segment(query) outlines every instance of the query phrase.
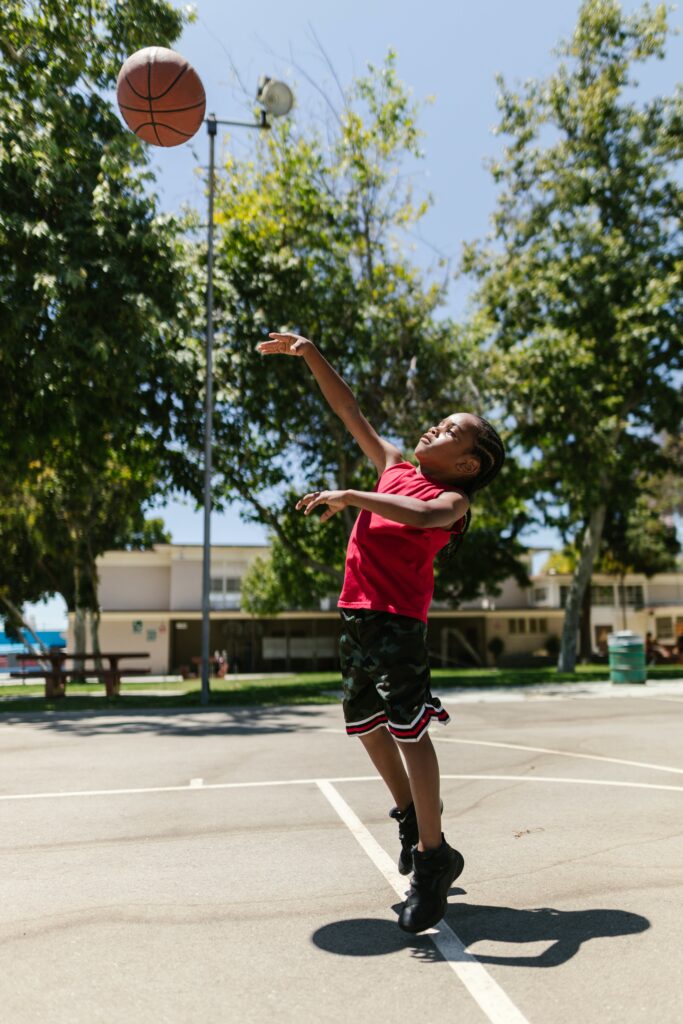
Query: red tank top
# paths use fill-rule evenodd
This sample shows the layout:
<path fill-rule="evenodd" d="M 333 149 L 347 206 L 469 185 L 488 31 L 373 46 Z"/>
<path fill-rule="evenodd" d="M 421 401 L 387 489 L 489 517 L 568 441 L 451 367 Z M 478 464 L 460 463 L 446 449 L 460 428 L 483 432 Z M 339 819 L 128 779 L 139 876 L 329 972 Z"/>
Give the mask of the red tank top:
<path fill-rule="evenodd" d="M 463 516 L 451 530 L 440 528 L 421 529 L 389 520 L 376 513 L 361 509 L 348 542 L 344 581 L 338 605 L 345 608 L 364 608 L 412 617 L 426 622 L 434 587 L 433 562 L 436 555 L 448 542 L 452 533 L 460 533 L 464 524 Z M 379 493 L 404 495 L 426 501 L 435 498 L 448 489 L 429 480 L 417 471 L 411 463 L 402 462 L 387 468 L 380 477 L 375 489 Z"/>

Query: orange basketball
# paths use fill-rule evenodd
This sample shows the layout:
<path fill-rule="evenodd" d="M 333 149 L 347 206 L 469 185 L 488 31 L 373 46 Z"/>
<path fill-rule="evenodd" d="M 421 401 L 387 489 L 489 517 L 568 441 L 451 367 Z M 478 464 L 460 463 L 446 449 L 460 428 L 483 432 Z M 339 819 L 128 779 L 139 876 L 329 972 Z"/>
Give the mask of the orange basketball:
<path fill-rule="evenodd" d="M 203 121 L 206 103 L 204 90 L 201 80 L 188 61 L 174 51 L 161 47 L 147 47 L 132 54 L 121 67 L 117 82 L 117 99 L 122 116 L 129 127 L 141 139 L 154 145 L 169 147 L 178 145 L 192 138 Z"/>

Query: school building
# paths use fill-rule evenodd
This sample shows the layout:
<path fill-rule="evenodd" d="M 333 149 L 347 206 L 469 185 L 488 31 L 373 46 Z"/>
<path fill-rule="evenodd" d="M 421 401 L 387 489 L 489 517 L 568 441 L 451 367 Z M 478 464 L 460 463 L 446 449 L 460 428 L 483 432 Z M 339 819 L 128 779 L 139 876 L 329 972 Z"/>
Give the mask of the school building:
<path fill-rule="evenodd" d="M 156 675 L 191 671 L 201 651 L 202 546 L 168 544 L 146 551 L 109 551 L 98 560 L 101 612 L 100 645 L 106 651 L 147 652 L 150 657 L 138 663 Z M 267 555 L 267 546 L 213 546 L 211 560 L 211 652 L 226 652 L 231 671 L 245 672 L 336 669 L 340 621 L 333 594 L 317 611 L 290 610 L 275 616 L 255 617 L 240 609 L 241 580 L 255 557 Z M 434 601 L 429 616 L 428 642 L 433 666 L 483 666 L 495 664 L 489 645 L 495 636 L 502 642 L 501 665 L 550 664 L 553 640 L 561 635 L 564 604 L 572 579 L 552 571 L 533 574 L 530 587 L 522 588 L 512 579 L 506 581 L 499 596 L 485 596 L 454 609 Z M 625 627 L 643 635 L 650 631 L 660 644 L 674 648 L 683 632 L 683 571 L 652 576 L 629 575 L 623 580 L 600 574 L 593 576 L 591 633 L 595 653 L 605 655 L 607 634 Z M 73 650 L 73 622 L 70 617 L 67 645 Z M 529 568 L 534 552 L 528 552 Z"/>

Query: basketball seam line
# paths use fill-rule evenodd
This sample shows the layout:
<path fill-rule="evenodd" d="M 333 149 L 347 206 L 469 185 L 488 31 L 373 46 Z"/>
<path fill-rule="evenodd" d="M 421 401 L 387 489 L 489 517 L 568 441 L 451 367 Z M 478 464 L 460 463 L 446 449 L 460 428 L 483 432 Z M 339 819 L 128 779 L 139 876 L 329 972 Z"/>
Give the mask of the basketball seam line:
<path fill-rule="evenodd" d="M 205 104 L 205 100 L 200 101 L 187 107 L 177 108 L 167 108 L 157 111 L 160 114 L 181 112 L 195 109 Z M 119 108 L 134 112 L 147 112 L 147 108 L 137 108 L 123 103 L 119 103 Z"/>
<path fill-rule="evenodd" d="M 136 132 L 143 128 L 150 126 L 155 127 L 155 132 L 158 127 L 162 127 L 167 130 L 174 132 L 183 136 L 186 138 L 191 138 L 193 133 L 187 133 L 161 121 L 149 121 L 147 122 L 142 122 L 137 125 L 134 130 Z M 159 141 L 159 145 L 164 146 L 163 142 Z M 157 131 L 157 138 L 159 138 Z"/>
<path fill-rule="evenodd" d="M 127 84 L 132 91 L 136 96 L 142 100 L 149 101 L 150 97 L 148 95 L 144 95 L 138 92 L 136 88 L 132 84 L 127 73 L 124 77 Z"/>
<path fill-rule="evenodd" d="M 187 62 L 176 77 L 162 93 L 153 96 L 151 93 L 151 87 L 149 71 L 149 61 L 148 63 L 148 94 L 144 95 L 137 90 L 130 80 L 127 72 L 124 77 L 126 82 L 134 94 L 139 98 L 146 101 L 155 100 L 162 98 L 170 91 L 180 78 L 188 69 L 190 65 Z M 205 98 L 201 102 L 206 102 Z"/>
<path fill-rule="evenodd" d="M 182 76 L 187 70 L 190 64 L 186 63 L 176 77 L 168 86 L 163 92 L 154 96 L 150 96 L 150 99 L 158 100 L 167 94 L 175 85 Z M 151 84 L 150 86 L 150 93 L 151 91 Z"/>
<path fill-rule="evenodd" d="M 156 48 L 154 48 L 151 59 L 148 63 L 148 100 L 152 125 L 159 145 L 163 145 L 158 132 L 154 118 L 154 113 L 152 105 L 151 82 L 151 71 L 156 55 Z"/>

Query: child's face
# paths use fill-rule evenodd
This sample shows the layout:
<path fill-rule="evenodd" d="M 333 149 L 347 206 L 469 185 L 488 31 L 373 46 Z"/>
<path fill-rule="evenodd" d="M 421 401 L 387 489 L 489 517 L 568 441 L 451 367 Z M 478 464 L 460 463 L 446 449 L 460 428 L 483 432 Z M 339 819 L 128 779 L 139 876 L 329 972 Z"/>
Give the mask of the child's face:
<path fill-rule="evenodd" d="M 431 427 L 421 438 L 414 450 L 416 456 L 423 471 L 451 479 L 461 479 L 476 475 L 480 467 L 480 459 L 472 454 L 479 427 L 476 418 L 466 413 L 456 413 L 447 417 L 436 426 Z"/>

